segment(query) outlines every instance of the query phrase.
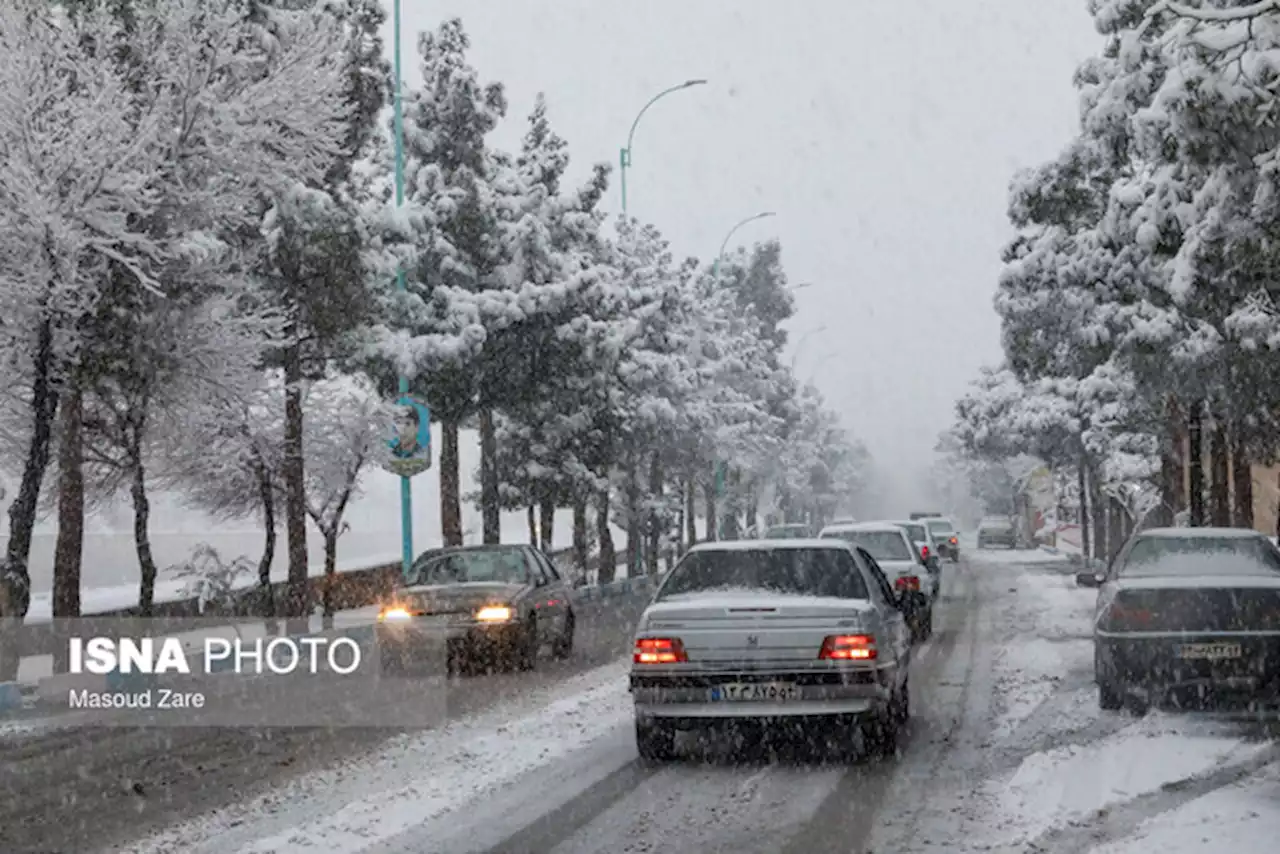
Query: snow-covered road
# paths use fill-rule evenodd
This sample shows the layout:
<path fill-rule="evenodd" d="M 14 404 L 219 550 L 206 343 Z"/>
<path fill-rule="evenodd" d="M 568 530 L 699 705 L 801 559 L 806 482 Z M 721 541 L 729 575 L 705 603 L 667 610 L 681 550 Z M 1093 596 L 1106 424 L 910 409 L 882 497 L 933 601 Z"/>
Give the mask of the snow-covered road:
<path fill-rule="evenodd" d="M 710 738 L 688 760 L 653 770 L 636 759 L 622 663 L 607 663 L 547 682 L 442 729 L 383 744 L 360 759 L 309 773 L 231 806 L 172 827 L 125 850 L 139 854 L 464 854 L 468 852 L 633 852 L 671 850 L 745 852 L 1039 852 L 1043 854 L 1136 854 L 1147 851 L 1271 851 L 1280 825 L 1280 747 L 1256 726 L 1197 717 L 1103 713 L 1096 706 L 1089 627 L 1094 592 L 1074 587 L 1068 563 L 1036 553 L 971 553 L 959 566 L 948 564 L 937 633 L 920 651 L 913 674 L 914 718 L 899 758 L 840 765 L 798 745 L 779 756 L 741 756 L 733 746 Z"/>

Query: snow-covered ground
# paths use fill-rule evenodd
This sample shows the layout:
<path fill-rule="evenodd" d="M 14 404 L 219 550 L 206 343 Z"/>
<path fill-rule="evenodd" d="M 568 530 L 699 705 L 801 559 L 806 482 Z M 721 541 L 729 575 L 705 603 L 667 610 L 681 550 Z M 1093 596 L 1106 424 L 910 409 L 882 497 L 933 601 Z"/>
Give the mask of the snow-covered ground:
<path fill-rule="evenodd" d="M 534 691 L 479 717 L 397 741 L 377 754 L 339 769 L 307 776 L 276 792 L 217 815 L 172 829 L 130 849 L 133 854 L 298 854 L 358 854 L 413 827 L 429 840 L 434 822 L 459 822 L 463 807 L 525 774 L 588 747 L 629 719 L 631 708 L 624 663 L 597 668 L 548 690 Z"/>

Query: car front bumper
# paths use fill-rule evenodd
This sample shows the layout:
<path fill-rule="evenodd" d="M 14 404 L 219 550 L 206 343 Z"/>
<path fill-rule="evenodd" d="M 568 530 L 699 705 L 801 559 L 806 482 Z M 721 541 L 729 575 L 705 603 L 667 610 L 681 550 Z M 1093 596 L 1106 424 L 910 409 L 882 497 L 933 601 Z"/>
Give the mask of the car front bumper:
<path fill-rule="evenodd" d="M 413 659 L 435 655 L 447 654 L 452 657 L 460 655 L 482 659 L 489 656 L 500 656 L 515 650 L 525 640 L 523 626 L 517 621 L 498 623 L 479 623 L 469 620 L 464 622 L 416 618 L 408 620 L 378 623 L 374 631 L 378 647 L 383 657 Z"/>
<path fill-rule="evenodd" d="M 632 671 L 630 688 L 638 717 L 680 718 L 706 720 L 796 718 L 868 714 L 885 708 L 893 695 L 889 668 L 862 668 L 857 670 L 749 672 L 718 672 L 660 675 Z M 733 683 L 787 683 L 796 685 L 796 697 L 784 700 L 723 700 L 714 698 L 718 687 Z"/>
<path fill-rule="evenodd" d="M 1253 705 L 1280 706 L 1280 633 L 1174 634 L 1170 633 L 1108 634 L 1099 632 L 1095 638 L 1097 677 L 1127 692 L 1144 692 L 1152 703 L 1172 703 L 1180 707 L 1236 707 Z M 1241 654 L 1238 658 L 1210 660 L 1183 658 L 1183 645 L 1222 644 L 1239 645 Z"/>

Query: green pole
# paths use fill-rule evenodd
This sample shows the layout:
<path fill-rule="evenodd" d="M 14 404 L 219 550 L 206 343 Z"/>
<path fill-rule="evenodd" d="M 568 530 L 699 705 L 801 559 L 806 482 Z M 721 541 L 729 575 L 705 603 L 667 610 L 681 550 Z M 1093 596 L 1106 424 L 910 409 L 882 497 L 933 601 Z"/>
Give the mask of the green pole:
<path fill-rule="evenodd" d="M 401 6 L 400 0 L 394 0 L 393 10 L 394 66 L 395 82 L 394 91 L 395 204 L 398 210 L 404 203 L 404 160 L 403 141 L 404 137 L 402 95 Z M 413 524 L 411 479 L 407 476 L 402 476 L 400 486 L 402 541 L 402 573 L 407 579 L 413 562 Z M 397 288 L 401 293 L 407 290 L 405 272 L 402 266 L 397 269 Z M 400 395 L 406 395 L 409 390 L 408 376 L 401 374 L 398 379 L 398 388 Z"/>
<path fill-rule="evenodd" d="M 650 107 L 659 100 L 669 94 L 696 86 L 706 84 L 706 79 L 692 79 L 662 91 L 648 101 L 637 115 L 630 129 L 625 146 L 621 149 L 619 159 L 620 173 L 621 210 L 625 218 L 627 212 L 627 170 L 631 164 L 631 154 L 634 135 L 640 120 Z"/>

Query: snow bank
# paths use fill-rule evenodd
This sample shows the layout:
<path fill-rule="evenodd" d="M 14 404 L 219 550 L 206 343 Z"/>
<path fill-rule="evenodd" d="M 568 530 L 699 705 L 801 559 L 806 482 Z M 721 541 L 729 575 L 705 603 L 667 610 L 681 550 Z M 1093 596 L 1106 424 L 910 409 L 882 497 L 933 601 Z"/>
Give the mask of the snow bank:
<path fill-rule="evenodd" d="M 1280 829 L 1280 764 L 1269 766 L 1256 776 L 1197 799 L 1172 812 L 1163 813 L 1140 824 L 1131 837 L 1093 849 L 1092 854 L 1148 854 L 1155 851 L 1164 854 L 1197 854 L 1208 851 L 1229 851 L 1233 854 L 1270 854 L 1276 850 Z"/>
<path fill-rule="evenodd" d="M 629 662 L 599 668 L 540 692 L 520 697 L 514 703 L 424 734 L 399 739 L 377 755 L 303 777 L 250 802 L 164 832 L 130 849 L 136 854 L 356 854 L 418 826 L 453 818 L 463 806 L 514 781 L 517 777 L 558 760 L 613 731 L 629 719 L 632 707 L 626 679 Z M 431 837 L 429 827 L 422 827 L 422 839 Z"/>
<path fill-rule="evenodd" d="M 1175 718 L 1153 713 L 1111 736 L 1086 746 L 1069 745 L 1028 756 L 1008 779 L 983 784 L 977 797 L 990 805 L 986 825 L 999 837 L 989 840 L 996 845 L 1022 846 L 1051 830 L 1077 822 L 1095 812 L 1228 763 L 1240 762 L 1274 748 L 1270 743 L 1248 742 L 1238 736 L 1230 726 L 1181 717 Z"/>

